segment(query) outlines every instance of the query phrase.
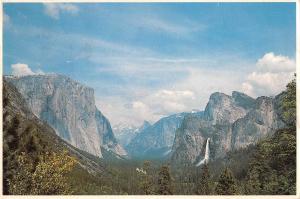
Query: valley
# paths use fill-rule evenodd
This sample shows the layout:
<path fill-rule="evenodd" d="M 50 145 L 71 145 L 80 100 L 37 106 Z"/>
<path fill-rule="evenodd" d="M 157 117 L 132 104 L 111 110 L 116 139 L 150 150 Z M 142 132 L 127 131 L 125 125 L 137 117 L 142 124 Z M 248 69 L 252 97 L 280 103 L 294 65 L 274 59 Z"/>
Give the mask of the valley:
<path fill-rule="evenodd" d="M 183 198 L 190 196 L 227 195 L 265 196 L 288 195 L 292 198 L 300 198 L 295 176 L 300 177 L 296 168 L 297 152 L 297 86 L 298 78 L 296 72 L 299 65 L 299 43 L 297 39 L 297 23 L 299 18 L 299 1 L 227 2 L 105 2 L 55 1 L 13 2 L 6 0 L 1 4 L 2 30 L 2 62 L 1 66 L 2 88 L 2 197 L 7 198 L 19 196 L 35 197 L 52 196 L 89 197 L 94 195 L 101 198 L 133 196 L 149 197 L 177 195 Z"/>
<path fill-rule="evenodd" d="M 94 90 L 66 76 L 54 74 L 4 77 L 3 87 L 4 151 L 4 194 L 82 194 L 86 195 L 105 194 L 116 195 L 173 194 L 177 195 L 248 194 L 295 194 L 296 188 L 296 133 L 294 113 L 296 109 L 295 80 L 289 83 L 286 90 L 274 97 L 262 96 L 254 99 L 241 92 L 233 91 L 231 96 L 218 92 L 211 94 L 205 109 L 201 111 L 183 112 L 164 117 L 152 124 L 146 121 L 139 127 L 112 128 L 110 122 L 95 105 Z M 49 177 L 49 172 L 59 172 L 55 176 L 60 183 L 47 187 L 44 180 Z M 63 165 L 69 163 L 65 170 L 46 165 L 52 161 L 51 156 Z M 41 175 L 40 182 L 35 179 L 35 175 Z M 42 164 L 45 172 L 39 170 Z"/>

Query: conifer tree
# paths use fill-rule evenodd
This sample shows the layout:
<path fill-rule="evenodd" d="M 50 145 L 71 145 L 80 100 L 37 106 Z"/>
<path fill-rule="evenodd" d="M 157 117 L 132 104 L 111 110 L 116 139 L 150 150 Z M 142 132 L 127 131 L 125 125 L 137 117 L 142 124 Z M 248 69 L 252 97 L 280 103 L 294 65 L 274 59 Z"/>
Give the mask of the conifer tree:
<path fill-rule="evenodd" d="M 258 143 L 256 147 L 255 152 L 250 162 L 247 174 L 246 184 L 245 188 L 246 194 L 295 194 L 296 190 L 296 131 L 295 127 L 296 117 L 296 83 L 294 79 L 287 86 L 287 88 L 283 95 L 280 106 L 282 113 L 284 122 L 287 124 L 285 128 L 277 130 L 273 136 Z"/>
<path fill-rule="evenodd" d="M 207 195 L 212 194 L 212 183 L 210 177 L 209 169 L 207 165 L 208 164 L 204 164 L 204 165 L 201 170 L 201 175 L 199 179 L 199 180 L 196 181 L 196 188 L 195 193 L 199 195 Z"/>
<path fill-rule="evenodd" d="M 215 190 L 218 195 L 234 195 L 238 194 L 237 187 L 235 181 L 235 180 L 231 171 L 227 168 L 226 168 L 219 178 L 218 183 Z"/>
<path fill-rule="evenodd" d="M 145 161 L 143 164 L 143 172 L 139 173 L 140 177 L 140 182 L 139 186 L 142 192 L 142 194 L 149 195 L 154 194 L 154 188 L 153 177 L 151 171 L 151 165 L 150 161 Z"/>
<path fill-rule="evenodd" d="M 287 84 L 286 89 L 286 93 L 283 100 L 281 107 L 283 111 L 283 118 L 287 125 L 292 128 L 295 128 L 296 124 L 296 79 L 294 79 L 289 83 Z M 296 73 L 295 76 L 296 78 Z"/>
<path fill-rule="evenodd" d="M 158 194 L 161 195 L 171 195 L 173 194 L 172 189 L 172 185 L 171 183 L 172 179 L 170 174 L 169 167 L 165 165 L 163 166 L 162 166 L 159 173 L 158 182 Z"/>

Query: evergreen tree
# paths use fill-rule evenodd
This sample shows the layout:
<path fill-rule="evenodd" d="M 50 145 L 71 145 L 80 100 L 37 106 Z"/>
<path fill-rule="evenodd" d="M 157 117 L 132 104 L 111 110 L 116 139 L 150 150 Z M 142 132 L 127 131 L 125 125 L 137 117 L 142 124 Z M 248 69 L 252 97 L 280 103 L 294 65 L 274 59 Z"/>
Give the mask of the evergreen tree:
<path fill-rule="evenodd" d="M 161 195 L 171 195 L 173 194 L 172 189 L 171 181 L 172 179 L 169 171 L 169 167 L 165 165 L 163 166 L 162 166 L 159 173 L 158 182 L 158 194 Z"/>
<path fill-rule="evenodd" d="M 199 195 L 207 195 L 212 194 L 212 183 L 210 177 L 209 169 L 207 165 L 208 164 L 204 164 L 204 165 L 201 170 L 201 177 L 196 182 L 196 189 L 195 193 Z"/>
<path fill-rule="evenodd" d="M 143 171 L 146 173 L 139 173 L 140 177 L 140 182 L 139 186 L 142 191 L 142 194 L 149 195 L 154 194 L 154 188 L 153 177 L 151 171 L 151 165 L 150 161 L 145 161 L 143 164 Z"/>
<path fill-rule="evenodd" d="M 249 168 L 247 175 L 245 190 L 247 194 L 295 194 L 296 190 L 296 130 L 295 126 L 296 122 L 296 83 L 294 79 L 287 86 L 287 88 L 283 95 L 280 106 L 284 120 L 287 125 L 286 128 L 277 130 L 272 137 L 266 139 L 259 142 L 256 147 L 254 155 L 251 159 Z"/>
<path fill-rule="evenodd" d="M 256 150 L 254 155 L 250 163 L 250 168 L 248 172 L 247 178 L 248 182 L 247 182 L 245 190 L 247 194 L 263 194 L 272 193 L 273 188 L 272 186 L 267 183 L 269 183 L 272 176 L 272 169 L 269 165 L 269 163 L 267 160 L 266 153 L 266 149 L 271 147 L 267 144 L 267 142 L 263 143 L 259 143 Z"/>
<path fill-rule="evenodd" d="M 215 190 L 218 195 L 234 195 L 238 194 L 237 187 L 235 181 L 235 180 L 231 171 L 230 171 L 227 167 L 221 175 L 219 179 Z"/>
<path fill-rule="evenodd" d="M 296 79 L 293 79 L 286 87 L 286 93 L 283 99 L 282 105 L 283 114 L 283 118 L 288 125 L 290 127 L 291 127 L 295 128 L 296 124 Z M 296 78 L 296 73 L 295 76 Z"/>

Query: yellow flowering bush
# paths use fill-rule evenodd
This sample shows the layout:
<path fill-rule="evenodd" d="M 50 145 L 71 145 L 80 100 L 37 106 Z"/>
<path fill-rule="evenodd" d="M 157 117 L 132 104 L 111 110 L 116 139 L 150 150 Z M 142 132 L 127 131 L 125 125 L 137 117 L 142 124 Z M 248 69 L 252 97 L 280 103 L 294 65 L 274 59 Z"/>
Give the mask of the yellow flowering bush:
<path fill-rule="evenodd" d="M 72 170 L 77 162 L 75 158 L 68 155 L 68 151 L 64 151 L 61 153 L 57 153 L 53 152 L 44 154 L 39 156 L 39 161 L 33 170 L 32 162 L 28 161 L 29 157 L 23 152 L 18 158 L 18 163 L 20 168 L 18 173 L 12 178 L 9 183 L 10 191 L 13 194 L 21 195 L 25 194 L 34 195 L 71 194 L 72 194 L 72 191 L 68 185 L 67 181 L 66 174 Z"/>

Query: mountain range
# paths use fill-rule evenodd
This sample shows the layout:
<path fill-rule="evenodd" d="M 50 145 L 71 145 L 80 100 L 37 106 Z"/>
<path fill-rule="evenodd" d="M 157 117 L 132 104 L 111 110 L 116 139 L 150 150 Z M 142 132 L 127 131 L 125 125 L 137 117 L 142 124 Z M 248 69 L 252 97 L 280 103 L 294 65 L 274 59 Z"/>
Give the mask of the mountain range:
<path fill-rule="evenodd" d="M 144 121 L 142 125 L 140 127 L 132 126 L 134 125 L 129 125 L 119 124 L 114 126 L 113 129 L 114 132 L 117 139 L 121 145 L 121 147 L 122 145 L 125 149 L 127 146 L 134 137 L 148 127 L 152 125 L 147 121 Z"/>
<path fill-rule="evenodd" d="M 239 149 L 254 144 L 261 139 L 272 134 L 275 130 L 284 126 L 279 114 L 278 104 L 281 99 L 281 94 L 273 98 L 264 96 L 255 99 L 241 92 L 233 91 L 231 96 L 218 92 L 211 94 L 204 111 L 197 111 L 178 113 L 160 119 L 152 125 L 146 121 L 141 127 L 117 126 L 112 129 L 109 121 L 95 105 L 94 90 L 75 81 L 65 76 L 56 74 L 48 74 L 46 75 L 34 75 L 18 77 L 14 76 L 5 76 L 5 80 L 15 86 L 22 96 L 29 108 L 36 117 L 50 125 L 61 138 L 75 147 L 102 158 L 103 150 L 109 151 L 118 156 L 134 158 L 161 158 L 168 159 L 174 164 L 197 164 L 204 156 L 207 139 L 210 139 L 210 159 L 222 157 L 229 151 Z"/>
<path fill-rule="evenodd" d="M 172 150 L 171 162 L 178 164 L 195 164 L 204 158 L 205 150 L 205 146 L 207 139 L 210 139 L 210 155 L 212 159 L 222 157 L 228 152 L 232 150 L 244 148 L 259 141 L 259 140 L 268 136 L 274 133 L 276 129 L 282 128 L 284 124 L 279 115 L 280 110 L 278 104 L 281 99 L 281 94 L 273 98 L 263 96 L 254 99 L 242 93 L 234 91 L 231 96 L 217 92 L 212 94 L 202 116 L 187 115 L 184 119 L 180 127 L 176 132 L 176 133 Z"/>

